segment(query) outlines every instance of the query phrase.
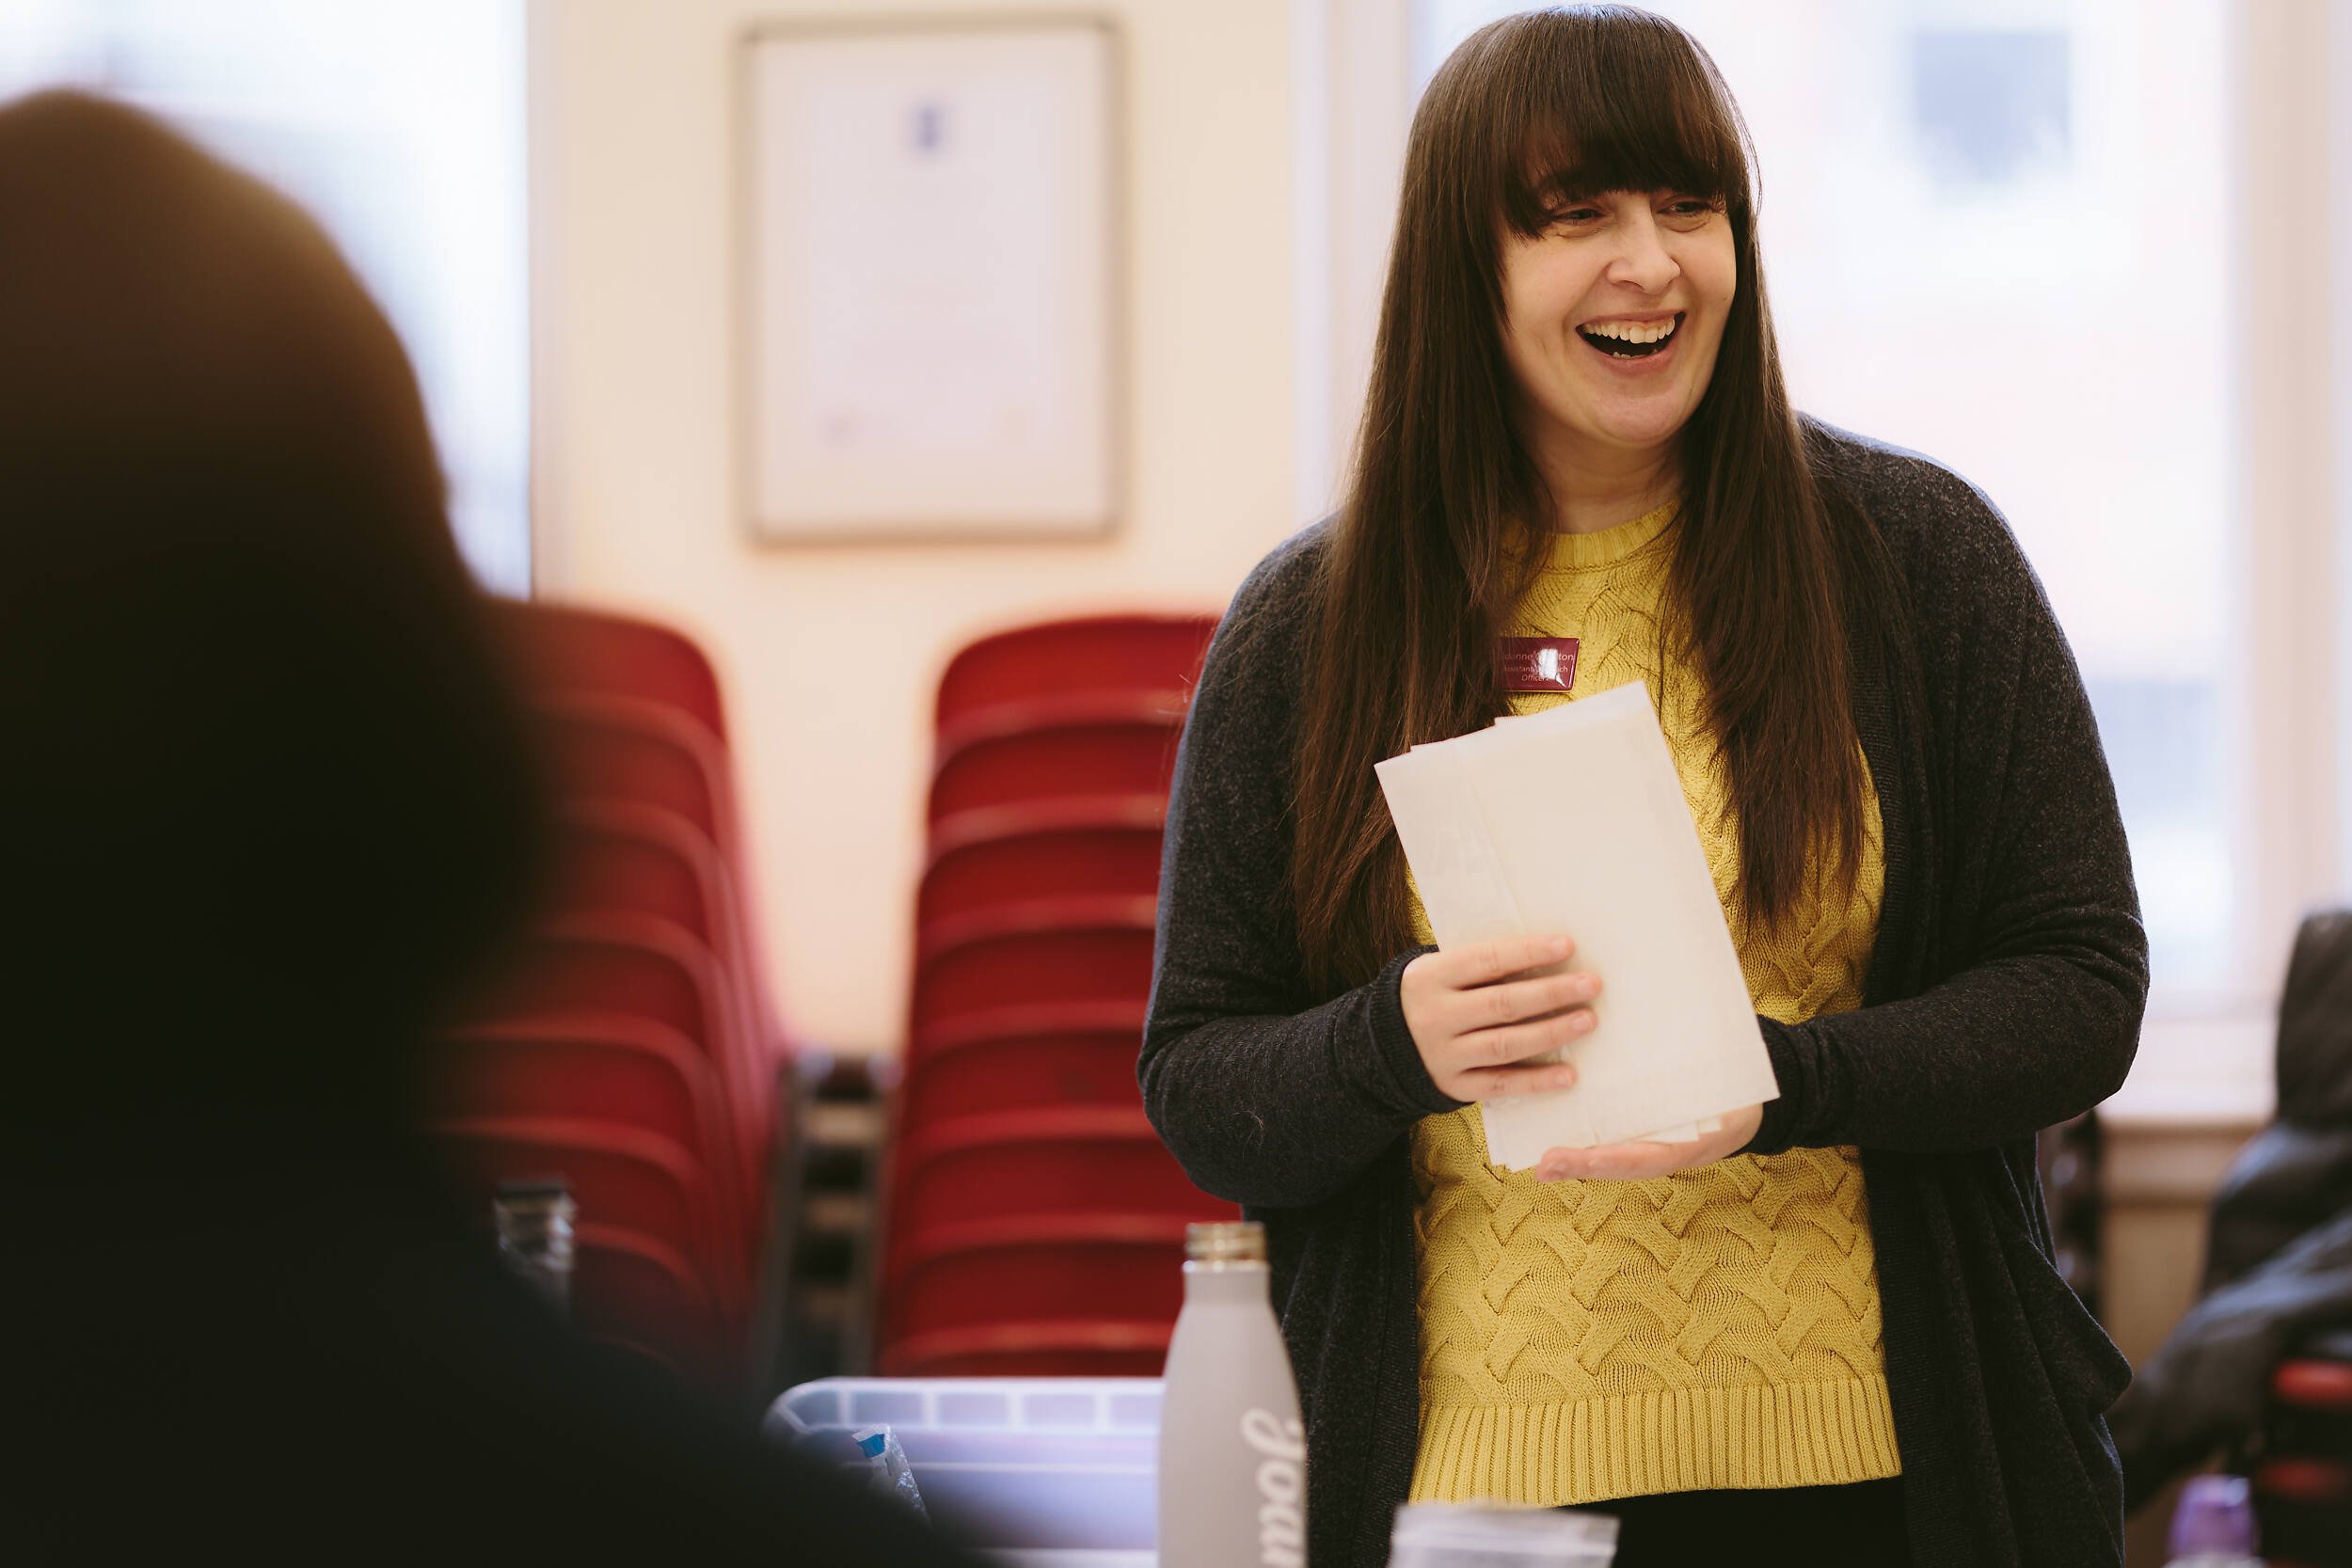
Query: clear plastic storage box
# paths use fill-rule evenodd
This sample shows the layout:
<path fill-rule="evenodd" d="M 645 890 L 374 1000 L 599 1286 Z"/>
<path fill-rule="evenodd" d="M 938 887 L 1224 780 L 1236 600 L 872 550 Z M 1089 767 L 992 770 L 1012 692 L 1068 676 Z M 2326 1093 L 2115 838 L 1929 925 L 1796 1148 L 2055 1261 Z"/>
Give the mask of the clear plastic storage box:
<path fill-rule="evenodd" d="M 762 1426 L 771 1441 L 822 1447 L 858 1428 L 887 1424 L 903 1449 L 932 1523 L 947 1537 L 1018 1568 L 1152 1568 L 1156 1561 L 1156 1469 L 1161 1386 L 1157 1379 L 833 1379 L 801 1385 L 779 1397 Z"/>

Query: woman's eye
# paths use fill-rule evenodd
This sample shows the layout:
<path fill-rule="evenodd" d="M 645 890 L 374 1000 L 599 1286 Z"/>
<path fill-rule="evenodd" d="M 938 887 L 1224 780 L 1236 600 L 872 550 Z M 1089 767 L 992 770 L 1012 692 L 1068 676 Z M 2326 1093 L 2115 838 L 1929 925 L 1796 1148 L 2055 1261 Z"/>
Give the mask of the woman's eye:
<path fill-rule="evenodd" d="M 1590 221 L 1601 215 L 1597 208 L 1586 206 L 1578 206 L 1556 211 L 1550 215 L 1553 223 L 1571 223 Z"/>
<path fill-rule="evenodd" d="M 1666 210 L 1670 215 L 1684 217 L 1697 217 L 1706 215 L 1713 211 L 1713 203 L 1700 198 L 1679 198 L 1668 203 Z"/>

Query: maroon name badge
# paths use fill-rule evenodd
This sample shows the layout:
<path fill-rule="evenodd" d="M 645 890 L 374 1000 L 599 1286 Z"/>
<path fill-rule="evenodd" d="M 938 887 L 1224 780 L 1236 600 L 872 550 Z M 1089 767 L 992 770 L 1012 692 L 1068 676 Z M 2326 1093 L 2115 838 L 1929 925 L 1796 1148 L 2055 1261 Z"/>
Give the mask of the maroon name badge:
<path fill-rule="evenodd" d="M 1573 638 L 1534 638 L 1507 637 L 1500 640 L 1500 671 L 1502 688 L 1508 692 L 1565 692 L 1573 687 L 1580 640 Z"/>

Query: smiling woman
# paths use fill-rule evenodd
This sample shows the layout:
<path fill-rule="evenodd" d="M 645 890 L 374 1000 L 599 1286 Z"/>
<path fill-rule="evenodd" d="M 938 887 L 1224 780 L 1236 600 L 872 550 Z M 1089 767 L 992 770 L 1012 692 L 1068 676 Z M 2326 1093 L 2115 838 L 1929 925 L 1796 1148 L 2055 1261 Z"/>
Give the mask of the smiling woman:
<path fill-rule="evenodd" d="M 2050 1266 L 2033 1134 L 2108 1095 L 2129 1067 L 2146 991 L 2146 955 L 2116 800 L 2073 657 L 2000 515 L 1967 483 L 1930 461 L 1798 417 L 1788 404 L 1766 296 L 1748 136 L 1712 60 L 1672 23 L 1625 6 L 1526 12 L 1472 34 L 1435 75 L 1415 119 L 1356 469 L 1341 512 L 1277 549 L 1244 584 L 1210 654 L 1190 715 L 1168 818 L 1159 968 L 1140 1069 L 1149 1110 L 1196 1182 L 1264 1220 L 1310 1432 L 1310 1530 L 1320 1568 L 1380 1562 L 1392 1506 L 1407 1498 L 1597 1506 L 1621 1516 L 1620 1568 L 1703 1560 L 2073 1567 L 2121 1561 L 2121 1488 L 2102 1418 L 2128 1370 Z M 1373 772 L 1391 754 L 1639 680 L 1651 689 L 1780 1089 L 1693 1139 L 1549 1150 L 1532 1171 L 1493 1164 L 1478 1101 L 1526 1091 L 1577 1092 L 1562 1045 L 1607 1030 L 1605 975 L 1578 969 L 1573 931 L 1436 952 Z M 1574 650 L 1544 682 L 1499 650 Z"/>
<path fill-rule="evenodd" d="M 1820 481 L 1787 400 L 1765 295 L 1746 130 L 1712 63 L 1677 27 L 1645 12 L 1601 10 L 1518 17 L 1475 33 L 1433 78 L 1416 116 L 1352 494 L 1330 540 L 1299 763 L 1302 807 L 1293 865 L 1310 973 L 1324 983 L 1375 972 L 1412 927 L 1401 853 L 1378 800 L 1373 764 L 1417 742 L 1482 727 L 1503 706 L 1490 640 L 1511 628 L 1566 535 L 1598 535 L 1672 505 L 1677 525 L 1659 551 L 1676 613 L 1641 617 L 1651 633 L 1684 644 L 1609 681 L 1704 673 L 1703 721 L 1740 835 L 1737 904 L 1751 918 L 1784 914 L 1817 846 L 1847 851 L 1862 840 L 1866 777 L 1848 714 L 1849 643 L 1876 641 L 1890 605 L 1884 547 L 1867 520 Z M 1588 341 L 1580 326 L 1682 318 L 1663 354 L 1622 361 Z M 1362 687 L 1358 627 L 1391 626 L 1397 680 Z"/>

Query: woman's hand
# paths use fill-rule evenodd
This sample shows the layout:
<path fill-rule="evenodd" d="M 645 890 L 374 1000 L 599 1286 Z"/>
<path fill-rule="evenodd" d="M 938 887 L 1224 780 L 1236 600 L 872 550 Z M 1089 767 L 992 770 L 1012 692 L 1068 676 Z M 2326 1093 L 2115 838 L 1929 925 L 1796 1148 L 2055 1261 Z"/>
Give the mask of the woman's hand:
<path fill-rule="evenodd" d="M 1588 1033 L 1596 1020 L 1587 1006 L 1600 991 L 1598 977 L 1586 974 L 1530 974 L 1564 961 L 1575 950 L 1568 937 L 1508 939 L 1421 956 L 1404 969 L 1399 986 L 1405 1020 L 1432 1080 L 1442 1094 L 1465 1101 L 1565 1088 L 1575 1083 L 1575 1069 L 1565 1063 L 1527 1064 L 1526 1059 L 1558 1050 Z"/>
<path fill-rule="evenodd" d="M 1691 1142 L 1635 1141 L 1583 1148 L 1555 1148 L 1547 1151 L 1534 1169 L 1538 1179 L 1550 1181 L 1573 1179 L 1637 1180 L 1666 1175 L 1713 1163 L 1734 1154 L 1754 1137 L 1762 1118 L 1760 1103 L 1723 1115 L 1721 1130 Z"/>

